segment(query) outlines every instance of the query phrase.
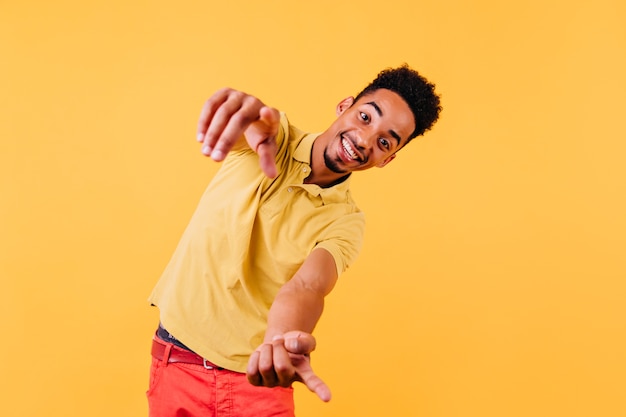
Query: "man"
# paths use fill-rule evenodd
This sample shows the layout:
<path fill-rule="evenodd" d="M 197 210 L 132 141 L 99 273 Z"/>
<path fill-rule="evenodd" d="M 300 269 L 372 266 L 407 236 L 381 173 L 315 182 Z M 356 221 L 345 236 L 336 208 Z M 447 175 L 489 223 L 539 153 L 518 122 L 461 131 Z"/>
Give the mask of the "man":
<path fill-rule="evenodd" d="M 204 194 L 172 258 L 149 299 L 152 304 L 159 307 L 161 323 L 153 342 L 153 359 L 148 396 L 151 416 L 294 416 L 292 382 L 300 381 L 325 401 L 330 400 L 330 389 L 311 369 L 309 355 L 316 345 L 312 332 L 321 315 L 325 296 L 331 291 L 339 275 L 353 262 L 360 249 L 365 220 L 349 194 L 349 178 L 352 172 L 387 165 L 410 140 L 430 129 L 438 118 L 441 107 L 433 85 L 406 65 L 384 71 L 355 98 L 349 97 L 337 104 L 337 119 L 322 134 L 307 134 L 290 125 L 285 116 L 252 96 L 230 89 L 219 90 L 205 104 L 198 123 L 198 136 L 204 154 L 223 164 Z"/>

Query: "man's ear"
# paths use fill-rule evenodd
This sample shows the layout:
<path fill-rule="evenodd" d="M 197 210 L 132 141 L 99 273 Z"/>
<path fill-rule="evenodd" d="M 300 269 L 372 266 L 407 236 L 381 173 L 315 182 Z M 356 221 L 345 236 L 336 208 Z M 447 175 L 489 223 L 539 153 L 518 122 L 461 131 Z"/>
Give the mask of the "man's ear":
<path fill-rule="evenodd" d="M 337 105 L 336 110 L 336 115 L 339 116 L 354 103 L 354 97 L 351 96 L 344 99 Z"/>
<path fill-rule="evenodd" d="M 382 168 L 392 161 L 396 156 L 396 154 L 394 153 L 384 160 L 377 165 L 377 167 Z"/>

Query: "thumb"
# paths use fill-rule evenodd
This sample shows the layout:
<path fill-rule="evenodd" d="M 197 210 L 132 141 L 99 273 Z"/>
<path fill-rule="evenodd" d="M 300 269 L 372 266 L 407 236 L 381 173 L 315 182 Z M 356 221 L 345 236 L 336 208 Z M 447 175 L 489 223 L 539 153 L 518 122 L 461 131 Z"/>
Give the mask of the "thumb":
<path fill-rule="evenodd" d="M 316 341 L 313 335 L 302 331 L 290 331 L 283 334 L 284 340 L 284 345 L 287 351 L 291 353 L 298 354 L 308 354 L 315 350 L 316 346 Z"/>

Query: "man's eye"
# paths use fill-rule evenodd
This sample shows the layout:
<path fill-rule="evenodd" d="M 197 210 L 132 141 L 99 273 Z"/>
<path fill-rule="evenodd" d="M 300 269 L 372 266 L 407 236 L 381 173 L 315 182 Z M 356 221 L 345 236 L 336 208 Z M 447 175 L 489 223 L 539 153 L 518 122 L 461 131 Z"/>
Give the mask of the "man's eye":
<path fill-rule="evenodd" d="M 381 138 L 380 141 L 381 145 L 386 149 L 390 149 L 390 145 L 389 141 L 383 138 Z"/>
<path fill-rule="evenodd" d="M 369 117 L 366 113 L 360 112 L 360 117 L 363 121 L 367 122 L 369 121 Z"/>

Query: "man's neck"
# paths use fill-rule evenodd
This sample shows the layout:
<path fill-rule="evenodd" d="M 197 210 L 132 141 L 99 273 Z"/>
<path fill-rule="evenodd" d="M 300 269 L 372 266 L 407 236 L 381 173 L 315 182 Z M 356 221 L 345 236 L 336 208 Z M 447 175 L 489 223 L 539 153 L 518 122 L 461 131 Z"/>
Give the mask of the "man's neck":
<path fill-rule="evenodd" d="M 308 176 L 304 181 L 305 184 L 313 184 L 317 185 L 322 188 L 329 188 L 343 182 L 349 178 L 351 174 L 346 174 L 338 178 L 334 177 L 324 178 L 321 175 L 320 178 L 316 177 L 312 169 L 311 175 Z"/>

